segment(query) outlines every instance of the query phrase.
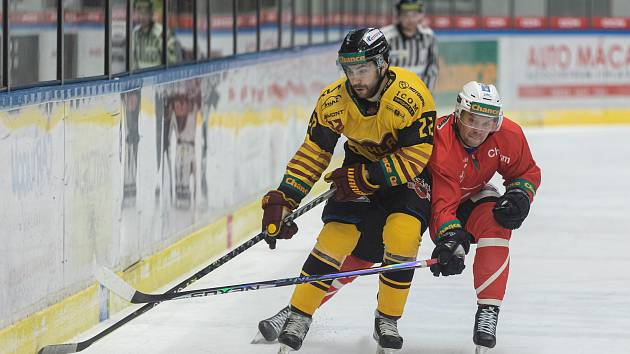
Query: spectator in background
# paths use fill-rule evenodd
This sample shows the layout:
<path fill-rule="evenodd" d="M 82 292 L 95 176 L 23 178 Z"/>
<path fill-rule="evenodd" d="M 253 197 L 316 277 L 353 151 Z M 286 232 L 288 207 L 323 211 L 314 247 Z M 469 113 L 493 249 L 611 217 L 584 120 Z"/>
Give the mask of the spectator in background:
<path fill-rule="evenodd" d="M 162 49 L 163 51 L 162 38 L 163 26 L 154 21 L 154 8 L 152 0 L 136 0 L 134 4 L 134 15 L 138 24 L 134 27 L 133 34 L 133 69 L 140 69 L 157 66 L 162 64 Z M 167 59 L 169 63 L 176 63 L 182 61 L 182 51 L 181 46 L 171 31 L 167 32 Z"/>
<path fill-rule="evenodd" d="M 424 15 L 423 12 L 423 2 L 419 0 L 399 0 L 396 5 L 397 13 L 397 22 L 381 29 L 390 45 L 391 51 L 390 50 L 391 65 L 405 68 L 415 73 L 420 77 L 432 93 L 434 91 L 438 76 L 438 53 L 435 35 L 431 29 L 423 24 Z"/>

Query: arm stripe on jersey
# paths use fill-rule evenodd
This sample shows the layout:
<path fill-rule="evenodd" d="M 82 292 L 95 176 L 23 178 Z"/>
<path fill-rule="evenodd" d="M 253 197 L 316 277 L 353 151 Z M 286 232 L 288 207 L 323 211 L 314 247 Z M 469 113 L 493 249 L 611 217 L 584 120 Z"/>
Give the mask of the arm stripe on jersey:
<path fill-rule="evenodd" d="M 295 155 L 296 156 L 302 157 L 307 160 L 309 161 L 317 167 L 322 171 L 326 169 L 326 166 L 314 158 L 299 150 L 298 150 Z"/>
<path fill-rule="evenodd" d="M 294 165 L 299 166 L 303 168 L 314 175 L 316 175 L 319 177 L 320 174 L 321 176 L 321 172 L 318 171 L 314 168 L 310 166 L 303 161 L 298 160 L 294 158 L 288 163 Z"/>
<path fill-rule="evenodd" d="M 410 176 L 404 163 L 400 156 L 397 154 L 393 154 L 393 156 L 397 161 L 400 166 L 404 176 L 406 180 L 404 181 L 407 182 L 408 182 L 412 180 L 412 177 Z M 406 163 L 410 165 L 412 164 Z"/>
<path fill-rule="evenodd" d="M 317 179 L 311 175 L 310 175 L 299 169 L 287 166 L 287 171 L 300 176 L 301 177 L 303 177 L 313 184 L 318 181 L 317 180 Z"/>
<path fill-rule="evenodd" d="M 426 162 L 424 162 L 416 158 L 409 155 L 402 149 L 400 149 L 396 154 L 400 155 L 401 156 L 407 160 L 418 166 L 423 168 L 426 166 Z"/>

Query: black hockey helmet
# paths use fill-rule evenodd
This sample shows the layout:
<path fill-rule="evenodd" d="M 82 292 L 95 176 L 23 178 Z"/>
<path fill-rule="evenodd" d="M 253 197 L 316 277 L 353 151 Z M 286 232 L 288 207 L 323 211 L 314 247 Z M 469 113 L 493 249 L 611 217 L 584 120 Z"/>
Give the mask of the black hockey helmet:
<path fill-rule="evenodd" d="M 370 61 L 374 61 L 379 71 L 389 60 L 389 46 L 384 35 L 379 29 L 373 28 L 363 28 L 361 29 L 351 30 L 345 37 L 338 52 L 338 64 L 343 68 L 343 66 L 364 63 Z"/>
<path fill-rule="evenodd" d="M 396 8 L 399 14 L 402 11 L 412 11 L 423 12 L 423 1 L 419 0 L 399 0 L 396 4 Z"/>

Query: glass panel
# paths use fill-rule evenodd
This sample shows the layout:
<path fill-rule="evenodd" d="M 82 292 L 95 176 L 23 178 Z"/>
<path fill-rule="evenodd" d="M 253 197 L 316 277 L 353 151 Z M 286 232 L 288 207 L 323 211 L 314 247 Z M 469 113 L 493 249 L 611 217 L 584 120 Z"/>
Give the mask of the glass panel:
<path fill-rule="evenodd" d="M 92 0 L 83 2 L 73 1 L 64 1 L 64 79 L 70 79 L 101 75 L 104 75 L 105 49 L 105 0 Z"/>
<path fill-rule="evenodd" d="M 335 0 L 327 0 L 327 9 L 328 13 L 326 17 L 327 22 L 328 26 L 328 40 L 333 42 L 341 40 L 342 36 L 340 27 L 341 15 L 341 1 Z"/>
<path fill-rule="evenodd" d="M 447 16 L 451 15 L 451 0 L 433 0 L 431 6 L 431 10 L 433 15 L 438 16 Z"/>
<path fill-rule="evenodd" d="M 256 52 L 256 12 L 257 0 L 236 0 L 237 2 L 238 13 L 237 24 L 237 54 Z"/>
<path fill-rule="evenodd" d="M 388 13 L 391 3 L 388 1 L 370 0 L 370 16 L 369 14 L 371 25 L 374 27 L 380 28 L 385 26 L 389 24 L 388 17 Z"/>
<path fill-rule="evenodd" d="M 510 15 L 510 10 L 509 1 L 503 0 L 481 0 L 481 15 L 487 17 L 491 17 L 495 16 L 500 17 L 506 17 Z"/>
<path fill-rule="evenodd" d="M 295 7 L 295 45 L 307 45 L 309 38 L 309 25 L 308 10 L 309 0 L 294 0 Z"/>
<path fill-rule="evenodd" d="M 197 36 L 198 54 L 197 59 L 204 59 L 208 58 L 208 23 L 207 19 L 208 13 L 208 0 L 195 0 L 197 3 L 196 13 L 197 19 Z"/>
<path fill-rule="evenodd" d="M 362 28 L 367 26 L 367 10 L 366 1 L 359 0 L 355 0 L 354 3 L 355 3 L 353 8 L 354 10 L 355 24 L 355 28 Z"/>
<path fill-rule="evenodd" d="M 281 42 L 282 40 L 281 46 L 285 48 L 292 46 L 292 37 L 293 33 L 292 28 L 292 21 L 293 15 L 292 0 L 281 0 Z"/>
<path fill-rule="evenodd" d="M 210 0 L 211 8 L 211 31 L 210 35 L 211 39 L 211 46 L 210 57 L 213 58 L 226 56 L 234 54 L 233 47 L 233 42 L 234 38 L 233 33 L 233 1 L 237 0 Z"/>
<path fill-rule="evenodd" d="M 549 17 L 587 17 L 587 0 L 550 0 L 549 5 Z"/>
<path fill-rule="evenodd" d="M 132 41 L 133 51 L 133 56 L 132 65 L 133 69 L 142 69 L 162 65 L 162 57 L 163 47 L 162 32 L 163 28 L 162 23 L 162 2 L 155 2 L 152 0 L 135 0 L 133 10 L 133 37 Z"/>
<path fill-rule="evenodd" d="M 536 17 L 545 16 L 546 9 L 545 8 L 546 4 L 546 0 L 529 0 L 525 1 L 514 1 L 514 11 L 515 17 Z"/>
<path fill-rule="evenodd" d="M 475 15 L 477 14 L 476 1 L 477 0 L 455 0 L 454 3 L 454 15 L 459 16 L 470 16 Z"/>
<path fill-rule="evenodd" d="M 612 6 L 611 16 L 620 17 L 630 17 L 630 2 L 626 0 L 611 0 L 613 1 Z"/>
<path fill-rule="evenodd" d="M 261 21 L 261 50 L 273 49 L 278 47 L 278 8 L 279 0 L 262 0 Z"/>
<path fill-rule="evenodd" d="M 312 44 L 324 43 L 325 39 L 324 4 L 324 0 L 311 0 L 311 14 L 310 16 L 311 20 Z"/>
<path fill-rule="evenodd" d="M 168 64 L 174 64 L 186 61 L 194 60 L 193 29 L 193 14 L 194 0 L 179 0 L 168 2 L 168 17 L 169 27 L 168 25 L 167 54 Z"/>
<path fill-rule="evenodd" d="M 128 14 L 127 13 L 127 0 L 112 0 L 112 15 L 111 38 L 112 43 L 111 54 L 111 69 L 113 74 L 121 73 L 126 71 L 126 63 L 127 31 L 126 22 Z"/>
<path fill-rule="evenodd" d="M 57 5 L 49 2 L 42 3 L 38 2 L 11 2 L 11 10 L 10 31 L 11 35 L 9 45 L 10 69 L 10 85 L 14 86 L 31 84 L 43 81 L 55 80 L 57 73 Z"/>
<path fill-rule="evenodd" d="M 611 0 L 599 0 L 597 1 L 591 1 L 591 16 L 596 17 L 607 17 L 611 16 Z"/>

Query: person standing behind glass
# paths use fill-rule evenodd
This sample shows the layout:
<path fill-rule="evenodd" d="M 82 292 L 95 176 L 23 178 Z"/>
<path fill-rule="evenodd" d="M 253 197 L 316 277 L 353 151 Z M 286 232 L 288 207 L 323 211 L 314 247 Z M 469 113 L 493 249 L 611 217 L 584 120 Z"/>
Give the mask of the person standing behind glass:
<path fill-rule="evenodd" d="M 431 29 L 422 23 L 424 18 L 423 9 L 423 2 L 419 0 L 399 0 L 396 5 L 397 13 L 397 22 L 381 29 L 391 47 L 390 57 L 392 66 L 397 66 L 405 68 L 415 73 L 420 77 L 432 93 L 434 91 L 438 76 L 438 53 L 435 35 Z"/>
<path fill-rule="evenodd" d="M 134 27 L 133 34 L 133 69 L 140 69 L 157 66 L 162 64 L 162 36 L 163 26 L 154 21 L 154 9 L 152 0 L 136 0 L 134 4 L 134 12 L 138 24 Z M 182 61 L 182 53 L 181 46 L 173 34 L 169 32 L 167 38 L 167 58 L 169 63 L 176 63 Z"/>

